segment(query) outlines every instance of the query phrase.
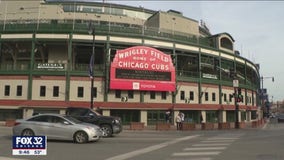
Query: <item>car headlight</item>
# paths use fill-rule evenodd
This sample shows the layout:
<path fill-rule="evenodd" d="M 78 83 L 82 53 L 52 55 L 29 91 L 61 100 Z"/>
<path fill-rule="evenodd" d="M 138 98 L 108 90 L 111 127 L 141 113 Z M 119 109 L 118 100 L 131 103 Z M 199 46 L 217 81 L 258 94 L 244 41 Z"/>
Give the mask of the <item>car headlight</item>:
<path fill-rule="evenodd" d="M 113 124 L 119 124 L 121 122 L 119 120 L 115 119 L 114 121 L 113 119 Z"/>

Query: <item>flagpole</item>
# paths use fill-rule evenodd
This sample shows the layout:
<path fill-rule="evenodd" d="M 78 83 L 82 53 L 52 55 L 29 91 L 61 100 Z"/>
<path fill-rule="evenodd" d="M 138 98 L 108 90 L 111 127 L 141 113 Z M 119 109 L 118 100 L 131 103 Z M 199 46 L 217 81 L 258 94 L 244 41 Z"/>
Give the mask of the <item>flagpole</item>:
<path fill-rule="evenodd" d="M 92 45 L 92 55 L 90 61 L 90 71 L 91 87 L 91 92 L 90 107 L 92 110 L 94 107 L 93 101 L 94 95 L 94 64 L 95 60 L 94 62 L 95 58 L 95 27 L 94 25 L 90 20 L 89 25 L 89 34 L 92 34 L 93 38 Z"/>

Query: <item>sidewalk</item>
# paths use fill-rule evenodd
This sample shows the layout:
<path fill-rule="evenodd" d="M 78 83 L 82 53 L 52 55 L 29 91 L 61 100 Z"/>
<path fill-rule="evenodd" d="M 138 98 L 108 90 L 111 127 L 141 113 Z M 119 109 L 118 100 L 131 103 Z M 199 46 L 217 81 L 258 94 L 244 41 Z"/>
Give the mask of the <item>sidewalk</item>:
<path fill-rule="evenodd" d="M 176 126 L 171 124 L 169 129 L 158 129 L 157 130 L 156 125 L 152 125 L 144 126 L 144 128 L 142 129 L 132 129 L 131 130 L 130 125 L 123 125 L 123 131 L 177 131 L 177 130 Z M 194 128 L 196 129 L 184 130 L 180 130 L 183 131 L 204 131 L 208 130 L 206 131 L 213 130 L 232 130 L 236 128 L 226 129 L 217 129 L 219 128 L 210 129 Z M 267 124 L 268 125 L 270 121 L 268 119 L 263 125 L 256 128 L 253 128 L 248 126 L 245 128 L 242 129 L 259 129 L 257 128 L 263 129 L 267 128 Z M 0 125 L 0 130 L 8 130 L 6 131 L 10 130 L 12 133 L 12 128 L 14 128 L 10 126 Z"/>

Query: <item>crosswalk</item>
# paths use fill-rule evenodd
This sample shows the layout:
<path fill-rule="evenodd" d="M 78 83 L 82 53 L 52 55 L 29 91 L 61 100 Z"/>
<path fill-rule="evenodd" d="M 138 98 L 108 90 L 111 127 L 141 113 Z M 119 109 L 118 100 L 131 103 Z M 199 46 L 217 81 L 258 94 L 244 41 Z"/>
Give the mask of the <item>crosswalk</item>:
<path fill-rule="evenodd" d="M 196 160 L 214 160 L 214 156 L 216 156 L 220 154 L 225 150 L 234 142 L 239 139 L 242 135 L 243 134 L 224 134 L 216 136 L 207 138 L 198 142 L 198 143 L 193 144 L 190 146 L 183 149 L 182 151 L 173 153 L 171 156 L 173 159 L 177 159 Z"/>

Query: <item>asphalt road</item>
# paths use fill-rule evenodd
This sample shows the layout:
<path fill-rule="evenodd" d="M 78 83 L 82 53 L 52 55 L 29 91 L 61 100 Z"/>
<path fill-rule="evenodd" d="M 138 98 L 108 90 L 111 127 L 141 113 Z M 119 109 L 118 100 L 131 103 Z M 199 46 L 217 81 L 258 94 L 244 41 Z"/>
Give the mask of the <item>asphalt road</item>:
<path fill-rule="evenodd" d="M 284 154 L 283 150 L 284 142 L 284 124 L 270 123 L 265 128 L 253 129 L 199 131 L 132 131 L 126 130 L 114 137 L 110 138 L 104 138 L 99 141 L 85 144 L 77 144 L 67 141 L 48 141 L 47 146 L 47 155 L 43 156 L 13 156 L 12 151 L 11 128 L 5 127 L 0 127 L 0 160 L 87 160 L 145 160 L 284 160 Z"/>

